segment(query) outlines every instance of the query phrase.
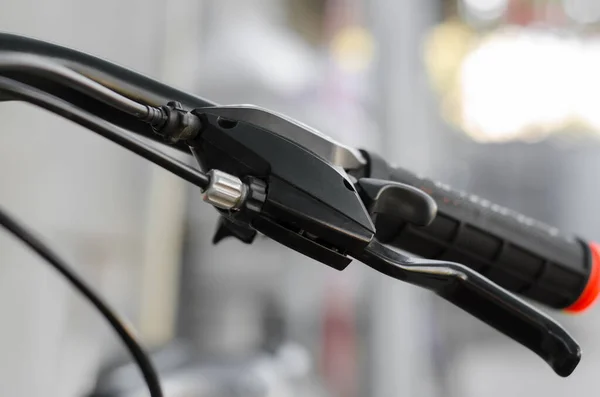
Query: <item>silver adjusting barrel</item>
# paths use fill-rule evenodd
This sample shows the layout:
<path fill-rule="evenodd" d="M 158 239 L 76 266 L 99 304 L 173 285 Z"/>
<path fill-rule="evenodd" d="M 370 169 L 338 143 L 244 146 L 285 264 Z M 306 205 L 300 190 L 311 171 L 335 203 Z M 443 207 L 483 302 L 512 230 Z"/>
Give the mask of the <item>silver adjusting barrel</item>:
<path fill-rule="evenodd" d="M 213 169 L 207 173 L 210 178 L 209 184 L 207 188 L 203 193 L 203 200 L 208 203 L 218 208 L 227 210 L 238 209 L 243 203 L 248 192 L 248 188 L 239 178 L 219 170 Z"/>

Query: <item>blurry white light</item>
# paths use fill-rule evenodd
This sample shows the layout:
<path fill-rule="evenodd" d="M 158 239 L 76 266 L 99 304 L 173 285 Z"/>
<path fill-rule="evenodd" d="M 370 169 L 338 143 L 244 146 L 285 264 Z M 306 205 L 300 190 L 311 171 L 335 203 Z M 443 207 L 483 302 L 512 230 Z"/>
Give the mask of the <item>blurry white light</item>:
<path fill-rule="evenodd" d="M 464 3 L 468 11 L 477 18 L 489 20 L 498 18 L 504 13 L 507 8 L 508 4 L 508 0 L 464 0 Z"/>
<path fill-rule="evenodd" d="M 596 0 L 563 0 L 563 6 L 566 14 L 577 22 L 584 24 L 591 24 L 600 20 L 600 1 Z"/>
<path fill-rule="evenodd" d="M 578 97 L 574 98 L 576 102 L 576 107 L 579 111 L 579 115 L 582 119 L 582 121 L 600 130 L 600 97 L 600 77 L 599 73 L 600 63 L 600 42 L 594 42 L 586 46 L 581 66 L 581 73 L 578 77 L 582 80 L 578 86 L 582 88 L 578 92 Z"/>
<path fill-rule="evenodd" d="M 466 57 L 461 68 L 461 118 L 464 129 L 478 140 L 502 141 L 524 136 L 543 135 L 556 131 L 575 122 L 580 122 L 600 131 L 600 80 L 598 73 L 600 69 L 600 42 L 587 43 L 548 34 L 519 31 L 498 35 L 486 41 Z"/>

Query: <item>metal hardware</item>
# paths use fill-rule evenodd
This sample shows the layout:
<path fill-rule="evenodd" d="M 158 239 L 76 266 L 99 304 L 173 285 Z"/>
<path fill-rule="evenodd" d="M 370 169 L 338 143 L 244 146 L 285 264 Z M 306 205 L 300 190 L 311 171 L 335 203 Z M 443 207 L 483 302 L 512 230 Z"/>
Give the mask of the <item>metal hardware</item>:
<path fill-rule="evenodd" d="M 203 194 L 203 200 L 208 203 L 218 208 L 223 209 L 230 210 L 239 208 L 243 202 L 247 194 L 248 190 L 247 186 L 238 178 L 234 176 L 218 170 L 213 169 L 208 172 L 210 179 L 209 185 Z"/>

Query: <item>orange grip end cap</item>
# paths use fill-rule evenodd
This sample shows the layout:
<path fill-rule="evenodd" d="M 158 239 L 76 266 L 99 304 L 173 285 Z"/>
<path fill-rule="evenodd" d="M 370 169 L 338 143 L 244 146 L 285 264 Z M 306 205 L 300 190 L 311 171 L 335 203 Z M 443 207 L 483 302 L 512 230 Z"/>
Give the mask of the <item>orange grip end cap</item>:
<path fill-rule="evenodd" d="M 591 256 L 591 269 L 588 281 L 580 297 L 570 306 L 565 309 L 565 311 L 574 314 L 584 312 L 594 304 L 600 294 L 600 244 L 594 243 L 590 243 L 589 245 Z"/>

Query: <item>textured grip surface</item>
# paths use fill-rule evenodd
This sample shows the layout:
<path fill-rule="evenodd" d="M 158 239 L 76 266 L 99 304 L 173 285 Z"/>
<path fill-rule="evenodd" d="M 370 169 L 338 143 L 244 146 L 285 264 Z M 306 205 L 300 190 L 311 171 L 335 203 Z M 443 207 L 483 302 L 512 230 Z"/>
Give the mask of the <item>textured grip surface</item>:
<path fill-rule="evenodd" d="M 509 290 L 555 308 L 567 308 L 579 298 L 587 283 L 592 265 L 588 245 L 578 239 L 561 233 L 557 229 L 472 195 L 452 189 L 445 185 L 421 178 L 403 169 L 392 169 L 390 180 L 415 186 L 431 195 L 438 205 L 438 216 L 428 227 L 418 227 L 405 223 L 400 224 L 378 219 L 376 223 L 378 240 L 424 257 L 462 263 Z"/>

